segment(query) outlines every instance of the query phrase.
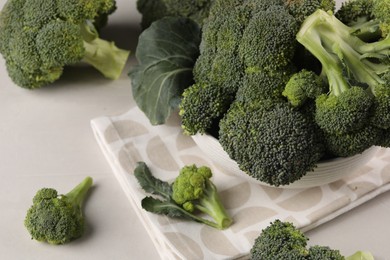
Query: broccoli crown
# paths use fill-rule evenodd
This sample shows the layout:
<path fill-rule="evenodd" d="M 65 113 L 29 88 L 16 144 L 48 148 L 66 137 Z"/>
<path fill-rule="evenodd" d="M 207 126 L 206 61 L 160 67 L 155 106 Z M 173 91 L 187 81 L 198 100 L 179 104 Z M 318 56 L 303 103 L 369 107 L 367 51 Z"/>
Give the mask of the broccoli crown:
<path fill-rule="evenodd" d="M 277 219 L 268 225 L 255 240 L 250 252 L 250 256 L 251 260 L 268 260 L 280 259 L 303 260 L 343 260 L 346 258 L 340 254 L 339 250 L 331 249 L 330 247 L 317 245 L 307 247 L 307 242 L 310 239 L 290 222 L 283 222 Z"/>
<path fill-rule="evenodd" d="M 227 213 L 219 197 L 215 184 L 209 179 L 213 176 L 210 168 L 206 166 L 197 167 L 196 165 L 190 165 L 188 166 L 184 166 L 180 171 L 179 175 L 172 184 L 172 200 L 183 207 L 185 211 L 192 212 L 197 210 L 208 215 L 214 219 L 216 228 L 223 229 L 231 225 L 233 221 Z"/>
<path fill-rule="evenodd" d="M 137 7 L 138 11 L 142 14 L 142 18 L 141 25 L 144 30 L 151 25 L 155 21 L 167 16 L 173 16 L 186 17 L 191 19 L 198 23 L 199 25 L 203 25 L 203 20 L 207 18 L 209 13 L 210 8 L 214 0 L 183 0 L 179 1 L 173 0 L 137 0 Z"/>
<path fill-rule="evenodd" d="M 289 106 L 289 104 L 283 101 L 277 102 L 274 100 L 262 100 L 256 103 L 244 104 L 240 102 L 235 102 L 220 123 L 219 140 L 222 146 L 229 156 L 237 162 L 240 168 L 249 175 L 259 180 L 274 186 L 286 185 L 299 179 L 309 171 L 315 167 L 316 163 L 322 156 L 324 150 L 318 129 L 314 123 L 305 115 Z"/>
<path fill-rule="evenodd" d="M 127 50 L 116 54 L 116 45 L 110 44 L 101 46 L 102 41 L 94 27 L 93 31 L 85 28 L 95 26 L 85 21 L 98 21 L 100 26 L 105 25 L 106 16 L 115 9 L 115 0 L 89 0 L 85 1 L 69 0 L 53 1 L 47 0 L 37 1 L 29 0 L 25 1 L 17 0 L 8 0 L 0 14 L 0 51 L 5 59 L 9 76 L 17 85 L 31 89 L 40 87 L 53 82 L 61 76 L 64 66 L 73 64 L 92 56 L 96 57 L 104 54 L 99 61 L 89 63 L 109 78 L 114 79 L 118 77 L 128 56 Z M 85 46 L 86 42 L 99 48 L 99 52 L 92 52 Z M 106 70 L 114 66 L 117 70 L 115 74 L 106 74 Z"/>
<path fill-rule="evenodd" d="M 194 74 L 195 84 L 203 88 L 214 88 L 218 90 L 208 90 L 207 93 L 214 93 L 214 95 L 209 95 L 206 102 L 197 102 L 199 99 L 198 92 L 194 91 L 184 93 L 182 102 L 180 106 L 180 114 L 183 119 L 182 124 L 184 129 L 192 129 L 186 133 L 194 134 L 206 132 L 213 122 L 218 122 L 222 116 L 226 113 L 234 99 L 237 92 L 241 87 L 248 88 L 241 93 L 250 98 L 252 87 L 254 95 L 265 95 L 269 97 L 279 97 L 287 80 L 288 71 L 294 71 L 291 64 L 295 53 L 295 35 L 299 28 L 296 22 L 283 5 L 283 1 L 254 1 L 232 0 L 227 1 L 215 0 L 210 10 L 210 14 L 203 27 L 202 40 L 200 47 L 200 55 L 194 67 Z M 209 109 L 209 103 L 218 104 L 217 109 Z M 192 111 L 203 111 L 198 114 L 192 113 Z M 206 124 L 199 124 L 200 121 L 206 121 Z M 226 96 L 222 98 L 221 93 Z"/>
<path fill-rule="evenodd" d="M 317 97 L 316 102 L 316 113 L 315 118 L 318 125 L 326 132 L 340 134 L 359 130 L 365 125 L 369 119 L 372 102 L 372 98 L 367 91 L 360 87 L 352 87 L 337 95 L 333 94 L 323 94 Z"/>
<path fill-rule="evenodd" d="M 85 198 L 88 191 L 92 184 L 92 179 L 88 177 L 68 193 L 65 195 L 59 195 L 55 189 L 49 188 L 39 189 L 33 199 L 33 204 L 28 210 L 24 222 L 25 226 L 34 240 L 46 242 L 52 244 L 62 244 L 67 243 L 82 236 L 84 232 L 84 217 L 81 209 L 81 205 Z"/>
<path fill-rule="evenodd" d="M 285 0 L 285 5 L 290 13 L 291 14 L 295 17 L 299 24 L 301 24 L 306 18 L 317 10 L 320 9 L 327 11 L 332 11 L 332 13 L 335 9 L 335 1 L 333 0 Z"/>
<path fill-rule="evenodd" d="M 284 87 L 282 94 L 287 98 L 291 105 L 295 107 L 299 107 L 303 105 L 308 99 L 315 99 L 321 94 L 325 93 L 326 89 L 321 78 L 316 74 L 312 71 L 304 69 L 291 76 L 287 83 Z"/>
<path fill-rule="evenodd" d="M 262 230 L 261 234 L 256 239 L 250 251 L 250 256 L 251 260 L 269 260 L 280 259 L 303 260 L 308 256 L 309 252 L 306 247 L 307 245 L 308 238 L 290 222 L 283 222 L 279 220 L 274 220 L 269 226 Z"/>

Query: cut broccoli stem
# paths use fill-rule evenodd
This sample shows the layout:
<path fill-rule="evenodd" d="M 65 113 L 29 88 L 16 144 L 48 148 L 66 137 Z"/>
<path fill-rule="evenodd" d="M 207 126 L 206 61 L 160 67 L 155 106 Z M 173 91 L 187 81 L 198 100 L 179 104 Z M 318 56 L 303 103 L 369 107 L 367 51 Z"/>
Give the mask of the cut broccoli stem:
<path fill-rule="evenodd" d="M 130 52 L 119 48 L 112 42 L 107 41 L 100 38 L 99 37 L 98 33 L 91 22 L 87 21 L 86 23 L 81 26 L 81 29 L 84 41 L 85 54 L 82 60 L 83 61 L 91 65 L 96 69 L 102 73 L 106 78 L 113 79 L 118 79 L 126 63 Z"/>
<path fill-rule="evenodd" d="M 88 191 L 92 185 L 93 183 L 93 181 L 91 177 L 87 177 L 69 192 L 66 194 L 65 195 L 65 196 L 73 205 L 81 208 L 82 204 L 84 201 L 86 197 Z"/>
<path fill-rule="evenodd" d="M 210 181 L 206 181 L 206 187 L 204 195 L 199 201 L 199 204 L 195 204 L 195 208 L 204 213 L 212 217 L 216 223 L 215 227 L 219 229 L 223 229 L 230 226 L 233 221 L 226 211 L 219 197 L 216 186 Z"/>

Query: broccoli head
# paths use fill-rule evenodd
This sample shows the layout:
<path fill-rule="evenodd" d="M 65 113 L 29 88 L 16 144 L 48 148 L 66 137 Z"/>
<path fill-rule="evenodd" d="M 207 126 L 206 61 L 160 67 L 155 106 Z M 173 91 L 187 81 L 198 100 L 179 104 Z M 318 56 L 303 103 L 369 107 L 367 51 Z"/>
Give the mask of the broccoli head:
<path fill-rule="evenodd" d="M 277 219 L 264 229 L 262 231 L 260 235 L 256 239 L 250 251 L 250 256 L 251 260 L 269 260 L 282 259 L 305 260 L 309 253 L 306 247 L 307 245 L 308 238 L 290 222 L 283 222 Z"/>
<path fill-rule="evenodd" d="M 115 0 L 93 0 L 81 1 L 71 0 L 51 1 L 47 0 L 39 1 L 29 0 L 25 1 L 17 0 L 8 0 L 0 14 L 0 52 L 5 60 L 9 76 L 19 86 L 31 89 L 38 88 L 56 81 L 62 74 L 64 67 L 81 62 L 85 62 L 93 66 L 109 79 L 115 79 L 119 77 L 127 60 L 129 52 L 118 48 L 112 43 L 99 38 L 98 29 L 106 24 L 107 16 L 115 10 Z"/>
<path fill-rule="evenodd" d="M 25 226 L 34 240 L 46 242 L 52 244 L 62 244 L 67 243 L 82 236 L 84 232 L 85 221 L 82 211 L 82 204 L 86 197 L 88 191 L 92 185 L 92 178 L 88 177 L 65 195 L 59 195 L 55 189 L 49 188 L 39 189 L 33 199 L 33 204 L 28 210 L 24 222 Z"/>
<path fill-rule="evenodd" d="M 385 38 L 389 38 L 390 30 L 390 0 L 373 0 L 373 14 L 375 18 L 379 20 L 379 26 L 382 33 L 382 37 Z"/>
<path fill-rule="evenodd" d="M 172 198 L 177 204 L 181 205 L 186 211 L 191 212 L 197 210 L 213 218 L 217 227 L 223 229 L 231 225 L 232 224 L 232 220 L 227 213 L 219 197 L 216 186 L 214 184 L 210 179 L 212 175 L 211 169 L 205 166 L 199 167 L 199 168 L 194 165 L 186 166 L 181 169 L 179 175 L 172 184 Z"/>
<path fill-rule="evenodd" d="M 299 179 L 309 171 L 313 169 L 318 161 L 322 157 L 324 150 L 321 135 L 316 124 L 305 115 L 299 111 L 292 108 L 287 102 L 271 100 L 260 100 L 256 103 L 247 103 L 235 102 L 220 122 L 219 141 L 222 146 L 232 159 L 236 161 L 241 169 L 249 175 L 256 179 L 274 186 L 287 185 Z"/>
<path fill-rule="evenodd" d="M 309 71 L 304 69 L 291 76 L 289 80 L 285 86 L 282 94 L 287 98 L 291 105 L 295 107 L 299 107 L 303 105 L 308 99 L 314 100 L 315 99 L 326 91 L 326 87 L 324 85 L 322 78 L 314 73 L 313 71 Z"/>
<path fill-rule="evenodd" d="M 141 25 L 144 30 L 152 24 L 155 21 L 167 16 L 173 16 L 186 17 L 191 19 L 198 23 L 199 25 L 203 25 L 203 20 L 208 17 L 209 11 L 212 4 L 214 0 L 183 0 L 179 1 L 173 0 L 137 0 L 137 7 L 138 11 L 142 14 L 142 18 Z"/>
<path fill-rule="evenodd" d="M 332 13 L 335 9 L 335 1 L 333 0 L 285 0 L 285 5 L 292 16 L 294 16 L 298 23 L 300 24 L 310 15 L 316 11 L 316 10 L 321 9 L 325 11 L 332 11 Z"/>
<path fill-rule="evenodd" d="M 268 260 L 281 259 L 304 260 L 343 260 L 346 258 L 340 254 L 339 250 L 332 249 L 327 246 L 316 245 L 308 247 L 307 245 L 309 238 L 304 233 L 294 226 L 294 224 L 290 222 L 284 222 L 278 219 L 277 219 L 267 226 L 255 240 L 250 252 L 250 260 Z"/>

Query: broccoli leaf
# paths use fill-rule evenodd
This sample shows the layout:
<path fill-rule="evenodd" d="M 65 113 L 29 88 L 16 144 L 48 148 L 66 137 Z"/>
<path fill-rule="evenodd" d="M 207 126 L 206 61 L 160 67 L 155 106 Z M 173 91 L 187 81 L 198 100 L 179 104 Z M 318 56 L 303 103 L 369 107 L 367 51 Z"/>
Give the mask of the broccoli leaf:
<path fill-rule="evenodd" d="M 188 18 L 168 17 L 159 20 L 154 23 L 140 35 L 136 51 L 136 57 L 139 64 L 128 73 L 132 83 L 132 88 L 133 96 L 138 106 L 145 114 L 153 125 L 164 124 L 171 113 L 179 105 L 182 92 L 193 83 L 193 78 L 192 71 L 195 61 L 199 55 L 199 47 L 201 34 L 199 25 Z"/>
<path fill-rule="evenodd" d="M 141 205 L 142 203 L 142 208 L 146 210 L 147 211 L 158 214 L 165 215 L 169 217 L 184 218 L 189 218 L 189 214 L 177 204 L 170 200 L 164 201 L 151 197 L 146 197 L 142 200 Z"/>
<path fill-rule="evenodd" d="M 170 199 L 172 193 L 172 189 L 170 184 L 154 177 L 147 166 L 144 162 L 138 162 L 137 166 L 134 171 L 134 174 L 143 190 L 150 193 L 154 194 L 159 195 L 167 199 Z"/>

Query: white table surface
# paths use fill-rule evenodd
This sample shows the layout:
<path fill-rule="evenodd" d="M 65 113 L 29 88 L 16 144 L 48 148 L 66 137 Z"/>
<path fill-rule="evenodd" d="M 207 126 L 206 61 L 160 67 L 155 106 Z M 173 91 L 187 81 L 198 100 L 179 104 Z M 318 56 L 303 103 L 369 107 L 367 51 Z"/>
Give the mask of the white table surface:
<path fill-rule="evenodd" d="M 90 119 L 104 115 L 115 115 L 123 113 L 135 105 L 131 95 L 130 82 L 126 74 L 129 68 L 135 61 L 133 55 L 121 78 L 116 81 L 106 80 L 91 68 L 74 68 L 66 70 L 62 78 L 56 83 L 38 90 L 31 91 L 18 87 L 8 78 L 4 60 L 0 58 L 0 228 L 0 260 L 64 259 L 90 259 L 99 260 L 144 259 L 148 260 L 159 259 L 159 255 L 120 187 L 94 138 L 90 125 Z M 65 193 L 86 176 L 94 177 L 94 185 L 85 207 L 85 214 L 87 218 L 87 231 L 84 237 L 69 244 L 61 246 L 53 246 L 31 240 L 23 224 L 26 211 L 31 204 L 31 200 L 37 190 L 43 187 L 52 187 Z M 371 251 L 378 260 L 390 259 L 390 193 L 388 192 L 341 216 L 307 233 L 310 238 L 310 244 L 320 244 L 338 248 L 343 254 L 348 255 L 359 249 Z M 106 37 L 116 41 L 119 47 L 130 49 L 134 52 L 139 31 L 140 16 L 136 9 L 135 0 L 117 0 L 118 10 L 110 19 L 109 26 L 102 32 Z M 0 0 L 0 8 L 5 4 L 6 0 Z"/>

